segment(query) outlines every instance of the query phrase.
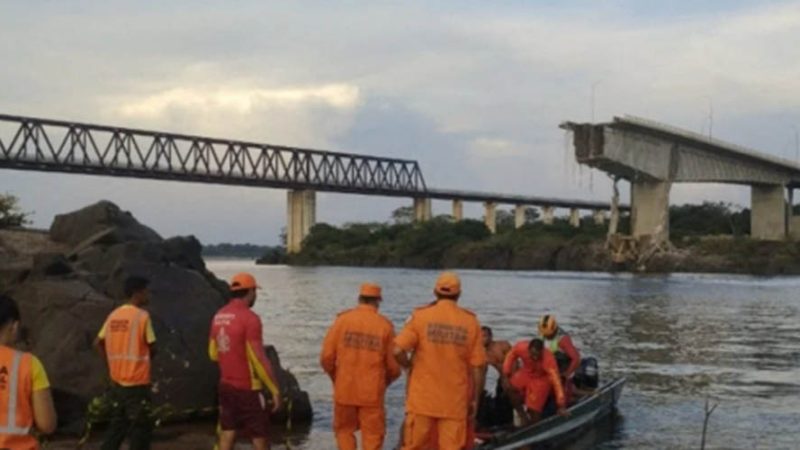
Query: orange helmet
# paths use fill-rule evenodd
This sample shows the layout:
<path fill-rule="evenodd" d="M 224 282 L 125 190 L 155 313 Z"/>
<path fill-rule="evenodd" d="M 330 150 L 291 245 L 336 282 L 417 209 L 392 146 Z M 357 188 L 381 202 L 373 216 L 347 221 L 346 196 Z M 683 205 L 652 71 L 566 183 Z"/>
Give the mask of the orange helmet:
<path fill-rule="evenodd" d="M 231 278 L 230 285 L 230 289 L 234 291 L 245 290 L 250 289 L 254 289 L 258 288 L 255 278 L 249 273 L 238 273 Z"/>
<path fill-rule="evenodd" d="M 555 317 L 551 315 L 544 315 L 540 320 L 538 326 L 539 334 L 545 337 L 549 337 L 556 333 L 558 326 Z"/>
<path fill-rule="evenodd" d="M 378 298 L 378 299 L 382 298 L 382 290 L 380 285 L 372 283 L 363 283 L 360 288 L 359 294 L 361 297 L 372 298 Z"/>
<path fill-rule="evenodd" d="M 450 296 L 459 295 L 461 291 L 461 285 L 459 276 L 452 272 L 443 272 L 438 278 L 434 290 L 435 294 L 439 295 Z"/>

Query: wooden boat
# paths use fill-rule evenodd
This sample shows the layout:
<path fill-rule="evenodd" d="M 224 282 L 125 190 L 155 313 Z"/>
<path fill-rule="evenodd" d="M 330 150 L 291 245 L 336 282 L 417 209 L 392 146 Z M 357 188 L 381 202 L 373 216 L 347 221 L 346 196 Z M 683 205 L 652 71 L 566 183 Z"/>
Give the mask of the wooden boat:
<path fill-rule="evenodd" d="M 585 396 L 567 410 L 571 413 L 568 417 L 553 416 L 529 426 L 510 431 L 501 432 L 494 434 L 476 449 L 478 450 L 507 450 L 524 448 L 539 449 L 545 449 L 556 448 L 577 438 L 588 430 L 599 421 L 613 412 L 620 397 L 626 378 L 620 377 L 600 387 L 591 394 Z"/>

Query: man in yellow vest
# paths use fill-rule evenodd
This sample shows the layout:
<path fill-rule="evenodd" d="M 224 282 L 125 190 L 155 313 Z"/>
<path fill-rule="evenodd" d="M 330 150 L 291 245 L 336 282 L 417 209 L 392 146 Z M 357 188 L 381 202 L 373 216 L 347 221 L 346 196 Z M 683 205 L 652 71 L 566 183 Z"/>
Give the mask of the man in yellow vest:
<path fill-rule="evenodd" d="M 149 314 L 142 307 L 149 303 L 150 293 L 147 279 L 136 276 L 132 276 L 125 280 L 124 292 L 127 302 L 114 310 L 107 318 L 97 337 L 96 346 L 107 363 L 112 384 L 109 393 L 109 399 L 114 405 L 110 423 L 101 450 L 118 450 L 127 435 L 130 450 L 149 450 L 153 423 L 150 412 L 151 357 L 154 353 L 155 336 Z"/>
<path fill-rule="evenodd" d="M 15 449 L 36 450 L 40 448 L 37 439 L 29 433 L 34 427 L 41 433 L 52 433 L 58 423 L 47 376 L 41 362 L 32 354 L 17 350 L 12 346 L 17 341 L 20 323 L 20 314 L 16 303 L 8 296 L 0 295 L 0 449 Z"/>

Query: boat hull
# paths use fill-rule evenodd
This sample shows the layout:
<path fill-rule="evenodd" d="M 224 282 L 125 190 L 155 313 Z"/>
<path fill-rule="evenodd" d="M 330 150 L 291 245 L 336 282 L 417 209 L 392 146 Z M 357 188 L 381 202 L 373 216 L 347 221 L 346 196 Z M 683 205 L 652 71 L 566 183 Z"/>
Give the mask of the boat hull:
<path fill-rule="evenodd" d="M 614 380 L 602 386 L 592 395 L 584 398 L 569 409 L 570 417 L 553 416 L 533 425 L 509 432 L 494 436 L 492 440 L 479 446 L 477 450 L 509 450 L 527 447 L 538 449 L 553 448 L 578 438 L 583 433 L 615 410 L 617 402 L 621 395 L 626 379 L 622 377 Z"/>

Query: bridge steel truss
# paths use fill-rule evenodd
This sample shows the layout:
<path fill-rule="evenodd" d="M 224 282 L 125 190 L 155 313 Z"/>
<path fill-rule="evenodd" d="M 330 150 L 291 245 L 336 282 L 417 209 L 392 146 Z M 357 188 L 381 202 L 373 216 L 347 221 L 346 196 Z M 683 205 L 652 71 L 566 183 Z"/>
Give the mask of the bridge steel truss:
<path fill-rule="evenodd" d="M 314 150 L 197 136 L 0 114 L 0 168 L 87 174 L 263 187 L 407 197 L 424 196 L 428 190 L 417 161 Z M 10 130 L 10 137 L 5 136 L 4 130 Z"/>

